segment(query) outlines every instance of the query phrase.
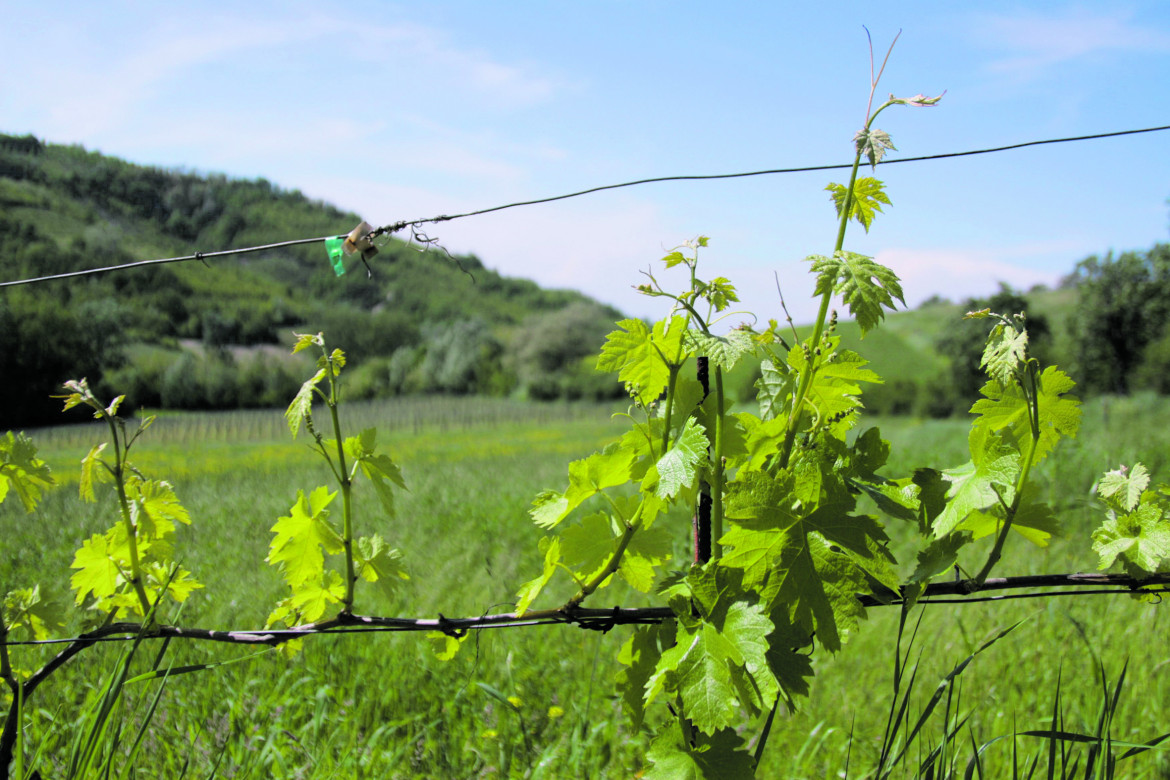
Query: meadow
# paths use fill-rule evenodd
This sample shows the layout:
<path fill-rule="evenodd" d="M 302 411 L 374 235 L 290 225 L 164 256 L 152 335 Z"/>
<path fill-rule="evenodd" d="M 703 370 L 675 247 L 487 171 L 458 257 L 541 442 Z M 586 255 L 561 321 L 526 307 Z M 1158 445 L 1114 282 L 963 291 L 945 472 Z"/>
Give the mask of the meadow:
<path fill-rule="evenodd" d="M 238 662 L 169 680 L 134 764 L 133 777 L 634 777 L 645 768 L 646 737 L 631 729 L 612 690 L 616 650 L 630 630 L 619 627 L 605 634 L 563 626 L 478 631 L 451 662 L 439 661 L 423 634 L 316 636 L 295 656 L 194 642 L 170 642 L 165 663 Z M 361 613 L 420 617 L 463 616 L 510 610 L 518 586 L 540 571 L 539 533 L 526 514 L 533 495 L 545 488 L 564 489 L 567 463 L 600 448 L 623 428 L 605 405 L 534 405 L 477 399 L 403 400 L 351 406 L 344 411 L 350 430 L 374 424 L 409 486 L 393 522 L 384 519 L 365 483 L 358 486 L 358 524 L 379 531 L 404 554 L 413 582 L 394 603 L 360 591 Z M 1093 733 L 1108 688 L 1126 672 L 1111 734 L 1115 743 L 1143 742 L 1170 730 L 1164 703 L 1170 699 L 1163 607 L 1113 595 L 925 605 L 913 647 L 902 649 L 918 667 L 918 689 L 907 710 L 912 722 L 942 677 L 1000 628 L 1024 622 L 971 664 L 958 681 L 951 719 L 967 716 L 955 761 L 961 771 L 975 747 L 1017 731 L 1048 727 L 1058 689 L 1066 730 Z M 150 477 L 170 479 L 194 520 L 177 534 L 181 560 L 204 584 L 174 622 L 206 628 L 258 628 L 286 590 L 277 571 L 265 563 L 272 524 L 305 492 L 327 479 L 304 440 L 291 441 L 280 410 L 163 415 L 138 444 L 132 461 Z M 819 653 L 811 697 L 777 718 L 758 777 L 864 777 L 876 762 L 892 696 L 898 609 L 879 606 L 835 658 Z M 1103 471 L 1141 459 L 1157 479 L 1166 475 L 1170 403 L 1154 397 L 1094 400 L 1086 405 L 1082 431 L 1040 466 L 1041 498 L 1056 507 L 1067 531 L 1038 557 L 1014 534 L 996 575 L 1092 571 L 1097 563 L 1088 536 L 1101 514 L 1090 488 Z M 58 599 L 69 600 L 67 570 L 79 542 L 111 523 L 113 503 L 84 504 L 77 498 L 78 461 L 105 432 L 93 423 L 31 432 L 60 485 L 30 517 L 11 500 L 0 506 L 0 585 L 5 590 L 39 583 Z M 58 776 L 81 715 L 126 647 L 112 642 L 84 652 L 37 690 L 26 728 L 26 751 L 47 778 Z M 879 426 L 896 454 L 884 472 L 897 477 L 920 465 L 950 467 L 966 460 L 966 420 L 866 419 L 861 427 Z M 129 732 L 143 716 L 160 682 L 130 684 L 118 715 Z M 1170 763 L 1157 749 L 1119 765 L 1118 777 L 1170 777 Z M 1008 776 L 1014 741 L 1005 738 L 982 753 L 984 777 Z M 942 740 L 942 714 L 932 719 L 903 767 L 911 778 L 919 758 Z M 690 518 L 671 516 L 677 566 L 690 560 Z M 597 595 L 590 606 L 647 605 L 647 597 L 615 587 Z M 1020 736 L 1015 745 L 1020 767 L 1048 743 Z M 36 667 L 52 650 L 20 649 L 14 656 L 20 668 Z M 135 663 L 147 668 L 162 645 L 155 641 Z M 913 530 L 887 522 L 895 541 Z M 899 559 L 903 575 L 914 562 Z"/>

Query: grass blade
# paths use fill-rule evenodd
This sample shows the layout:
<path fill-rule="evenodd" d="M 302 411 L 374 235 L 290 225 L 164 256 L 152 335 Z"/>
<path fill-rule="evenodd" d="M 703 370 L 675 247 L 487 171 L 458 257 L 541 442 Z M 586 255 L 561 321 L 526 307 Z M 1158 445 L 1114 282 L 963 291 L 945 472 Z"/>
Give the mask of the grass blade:
<path fill-rule="evenodd" d="M 905 743 L 891 764 L 897 764 L 906 751 L 913 742 L 954 680 L 962 674 L 970 663 L 979 655 L 1016 629 L 1024 621 L 1019 621 L 1003 629 L 960 662 L 940 682 L 917 721 L 914 727 L 908 735 Z"/>

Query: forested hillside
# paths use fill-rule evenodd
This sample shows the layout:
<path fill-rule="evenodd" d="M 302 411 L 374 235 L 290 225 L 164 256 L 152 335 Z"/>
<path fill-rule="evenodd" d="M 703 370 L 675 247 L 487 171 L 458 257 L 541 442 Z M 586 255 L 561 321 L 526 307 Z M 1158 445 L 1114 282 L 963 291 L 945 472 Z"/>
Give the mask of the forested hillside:
<path fill-rule="evenodd" d="M 284 405 L 305 374 L 287 353 L 292 331 L 322 331 L 351 357 L 350 399 L 430 392 L 519 396 L 544 399 L 621 395 L 617 383 L 592 371 L 594 355 L 620 314 L 574 291 L 543 290 L 531 281 L 500 276 L 472 256 L 455 257 L 393 239 L 372 261 L 373 279 L 354 257 L 348 274 L 336 276 L 321 244 L 211 260 L 155 266 L 0 290 L 0 429 L 60 421 L 58 402 L 49 399 L 64 379 L 85 375 L 105 396 L 126 392 L 129 405 L 197 409 Z M 141 260 L 346 233 L 361 217 L 262 180 L 248 181 L 140 166 L 79 148 L 0 134 L 0 281 Z M 1083 394 L 1170 390 L 1170 245 L 1159 244 L 1146 251 L 1083 259 L 1056 290 L 1015 291 L 1005 287 L 989 298 L 928 302 L 914 311 L 895 313 L 862 344 L 855 323 L 840 324 L 845 345 L 862 353 L 886 383 L 867 391 L 865 404 L 874 413 L 931 416 L 963 415 L 978 396 L 984 326 L 961 320 L 965 311 L 982 308 L 1028 313 L 1034 354 L 1068 367 Z M 747 398 L 760 371 L 745 364 L 731 380 L 730 391 Z"/>
<path fill-rule="evenodd" d="M 360 264 L 337 278 L 322 245 L 293 247 L 257 254 L 156 266 L 0 290 L 0 428 L 52 422 L 60 417 L 51 395 L 63 379 L 85 375 L 107 393 L 128 392 L 130 404 L 183 408 L 217 408 L 285 404 L 304 370 L 290 363 L 286 347 L 294 330 L 325 331 L 331 343 L 345 348 L 355 369 L 350 396 L 371 397 L 413 392 L 516 394 L 540 398 L 612 394 L 615 383 L 591 378 L 585 362 L 619 313 L 573 291 L 543 290 L 531 281 L 500 276 L 473 256 L 453 257 L 394 240 L 372 260 L 372 280 Z M 140 166 L 73 146 L 0 134 L 0 281 L 121 263 L 348 232 L 361 218 L 262 180 L 248 181 Z"/>

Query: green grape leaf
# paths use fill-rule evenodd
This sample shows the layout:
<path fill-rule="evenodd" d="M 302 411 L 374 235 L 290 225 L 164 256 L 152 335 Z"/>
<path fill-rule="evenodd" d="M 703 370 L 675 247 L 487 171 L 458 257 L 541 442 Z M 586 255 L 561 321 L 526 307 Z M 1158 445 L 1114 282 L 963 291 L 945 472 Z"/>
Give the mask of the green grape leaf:
<path fill-rule="evenodd" d="M 736 600 L 727 609 L 722 621 L 721 633 L 739 652 L 743 659 L 741 666 L 732 666 L 732 681 L 738 692 L 739 699 L 757 713 L 770 710 L 780 693 L 780 684 L 772 671 L 768 655 L 769 645 L 767 638 L 774 630 L 774 625 L 762 608 L 757 604 Z"/>
<path fill-rule="evenodd" d="M 921 536 L 930 536 L 934 522 L 947 506 L 946 494 L 951 485 L 940 470 L 929 468 L 920 468 L 915 470 L 910 478 L 899 480 L 896 483 L 907 497 L 911 498 L 916 506 L 916 516 Z"/>
<path fill-rule="evenodd" d="M 906 592 L 907 599 L 912 602 L 916 600 L 921 591 L 921 587 L 935 577 L 951 569 L 956 562 L 959 550 L 973 539 L 969 533 L 956 532 L 937 539 L 931 539 L 927 545 L 918 551 L 916 567 L 906 583 L 908 591 L 913 589 L 912 593 Z"/>
<path fill-rule="evenodd" d="M 672 434 L 682 427 L 688 416 L 701 406 L 707 396 L 701 384 L 691 371 L 680 372 L 675 381 L 672 417 Z M 659 415 L 665 415 L 665 403 L 658 410 Z M 661 441 L 661 429 L 659 429 L 657 440 Z M 666 424 L 663 418 L 660 423 Z M 660 420 L 656 417 L 655 422 Z"/>
<path fill-rule="evenodd" d="M 311 346 L 324 347 L 324 342 L 323 333 L 314 334 L 294 334 L 297 338 L 291 354 L 295 354 Z"/>
<path fill-rule="evenodd" d="M 566 495 L 575 506 L 585 499 L 607 488 L 623 485 L 631 479 L 631 471 L 636 455 L 631 449 L 620 444 L 614 443 L 582 460 L 571 462 L 569 468 L 570 485 Z"/>
<path fill-rule="evenodd" d="M 856 320 L 863 336 L 879 324 L 884 317 L 883 307 L 894 310 L 894 298 L 905 304 L 903 293 L 898 277 L 892 270 L 876 262 L 870 257 L 839 249 L 831 258 L 815 255 L 805 259 L 812 261 L 812 272 L 818 276 L 814 296 L 831 292 L 840 295 Z"/>
<path fill-rule="evenodd" d="M 1056 366 L 1049 366 L 1037 377 L 1037 404 L 1039 411 L 1039 428 L 1040 438 L 1035 445 L 1034 463 L 1038 463 L 1050 453 L 1062 436 L 1075 436 L 1081 424 L 1080 400 L 1065 394 L 1077 384 Z M 1014 382 L 1005 386 L 990 380 L 979 392 L 986 396 L 971 407 L 971 413 L 980 415 L 975 424 L 997 432 L 1008 431 L 1024 450 L 1024 445 L 1032 436 L 1032 424 L 1024 391 Z"/>
<path fill-rule="evenodd" d="M 906 521 L 918 521 L 922 508 L 919 498 L 920 488 L 909 479 L 897 480 L 889 480 L 879 477 L 875 478 L 855 477 L 850 480 L 850 485 L 859 490 L 872 499 L 882 512 L 892 517 Z"/>
<path fill-rule="evenodd" d="M 861 393 L 860 382 L 881 384 L 882 380 L 876 373 L 863 367 L 869 363 L 856 353 L 849 350 L 836 350 L 840 337 L 833 337 L 826 340 L 824 348 L 830 353 L 818 366 L 806 397 L 816 410 L 819 418 L 836 437 L 842 437 L 854 424 L 862 404 L 859 397 Z M 807 371 L 807 361 L 802 348 L 790 350 L 789 363 L 796 373 Z"/>
<path fill-rule="evenodd" d="M 524 584 L 518 592 L 518 599 L 516 607 L 517 614 L 522 615 L 527 612 L 529 607 L 551 579 L 561 560 L 560 538 L 556 537 L 542 537 L 539 544 L 540 549 L 544 556 L 544 565 L 541 575 Z"/>
<path fill-rule="evenodd" d="M 1112 565 L 1120 554 L 1125 560 L 1145 572 L 1155 572 L 1163 560 L 1170 558 L 1170 524 L 1162 508 L 1155 503 L 1142 503 L 1132 512 L 1120 515 L 1112 512 L 1105 522 L 1092 533 L 1094 551 L 1100 556 L 1099 569 L 1105 569 Z"/>
<path fill-rule="evenodd" d="M 772 571 L 777 570 L 793 536 L 797 531 L 790 529 L 799 522 L 799 517 L 791 507 L 792 477 L 776 479 L 759 472 L 752 472 L 741 481 L 732 484 L 725 506 L 726 518 L 735 521 L 719 542 L 725 549 L 722 561 L 723 566 L 743 570 L 743 582 L 746 587 L 756 589 L 761 587 Z"/>
<path fill-rule="evenodd" d="M 701 619 L 680 622 L 675 645 L 663 653 L 653 675 L 646 682 L 649 699 L 661 690 L 668 689 L 680 696 L 687 716 L 699 730 L 710 735 L 732 724 L 742 703 L 757 713 L 769 708 L 779 694 L 779 685 L 771 670 L 767 656 L 768 644 L 766 637 L 773 631 L 774 625 L 761 607 L 738 598 L 738 573 L 713 565 L 691 569 L 687 582 L 702 614 Z M 684 596 L 679 599 L 679 608 L 689 611 Z"/>
<path fill-rule="evenodd" d="M 780 604 L 773 608 L 770 618 L 774 625 L 767 654 L 768 663 L 791 710 L 796 710 L 792 700 L 794 696 L 809 696 L 809 682 L 814 676 L 811 654 L 799 651 L 812 644 L 812 636 L 791 623 L 788 617 L 786 605 Z"/>
<path fill-rule="evenodd" d="M 402 556 L 398 550 L 390 548 L 389 544 L 378 533 L 368 537 L 358 538 L 355 560 L 358 576 L 369 582 L 377 584 L 382 592 L 388 596 L 394 596 L 402 583 L 410 578 L 401 562 Z"/>
<path fill-rule="evenodd" d="M 269 614 L 266 620 L 265 627 L 270 628 L 275 625 L 282 624 L 289 626 L 295 625 L 296 615 L 291 605 L 291 597 L 280 600 Z"/>
<path fill-rule="evenodd" d="M 439 660 L 446 661 L 452 660 L 458 652 L 468 634 L 458 637 L 447 634 L 437 631 L 431 631 L 426 633 L 426 639 L 432 644 L 432 649 Z"/>
<path fill-rule="evenodd" d="M 797 388 L 798 373 L 790 370 L 787 364 L 767 360 L 761 363 L 761 377 L 755 384 L 759 406 L 760 419 L 767 421 L 785 417 L 788 409 L 792 403 L 791 399 Z"/>
<path fill-rule="evenodd" d="M 189 571 L 181 567 L 177 567 L 173 564 L 160 561 L 151 561 L 143 565 L 143 571 L 147 582 L 146 589 L 151 602 L 157 601 L 163 593 L 162 588 L 166 585 L 165 593 L 179 603 L 184 602 L 193 591 L 204 587 Z"/>
<path fill-rule="evenodd" d="M 1038 463 L 1051 451 L 1062 436 L 1074 437 L 1079 429 L 1081 411 L 1079 399 L 1065 395 L 1076 383 L 1053 365 L 1039 374 L 1037 381 L 1037 400 L 1039 415 L 1039 436 L 1034 455 L 1034 462 Z M 1019 386 L 1013 382 L 1005 386 L 991 380 L 980 391 L 985 397 L 972 406 L 971 412 L 980 416 L 973 425 L 995 432 L 1008 430 L 1023 450 L 1023 443 L 1030 440 L 1032 435 L 1028 402 Z"/>
<path fill-rule="evenodd" d="M 321 368 L 308 380 L 303 384 L 285 412 L 285 417 L 294 438 L 296 437 L 306 418 L 311 416 L 313 393 L 317 384 L 326 377 L 326 369 Z"/>
<path fill-rule="evenodd" d="M 24 433 L 16 434 L 10 431 L 0 438 L 0 503 L 4 502 L 11 488 L 19 499 L 27 512 L 32 512 L 40 500 L 43 491 L 54 484 L 49 467 L 42 461 L 36 457 L 36 447 Z"/>
<path fill-rule="evenodd" d="M 583 502 L 607 488 L 624 484 L 630 480 L 637 455 L 634 448 L 623 439 L 623 443 L 614 443 L 584 459 L 571 462 L 568 468 L 570 483 L 564 494 L 546 490 L 537 495 L 529 512 L 534 522 L 539 526 L 550 529 L 558 524 Z"/>
<path fill-rule="evenodd" d="M 652 589 L 656 575 L 656 568 L 670 559 L 672 550 L 672 537 L 666 530 L 659 528 L 640 530 L 633 535 L 621 560 L 618 571 L 619 575 L 638 591 L 646 593 Z"/>
<path fill-rule="evenodd" d="M 852 447 L 852 462 L 859 473 L 870 476 L 885 465 L 890 455 L 890 443 L 881 438 L 880 429 L 876 428 L 869 428 L 856 439 Z"/>
<path fill-rule="evenodd" d="M 680 628 L 677 647 L 682 652 L 675 653 L 673 648 L 663 653 L 658 667 L 669 664 L 666 669 L 672 688 L 677 690 L 682 700 L 688 717 L 699 730 L 709 734 L 733 724 L 738 717 L 737 692 L 732 680 L 731 665 L 743 665 L 744 660 L 737 648 L 721 635 L 717 628 L 704 621 L 693 635 Z"/>
<path fill-rule="evenodd" d="M 619 650 L 618 660 L 625 668 L 619 670 L 615 676 L 615 681 L 622 693 L 623 705 L 635 729 L 640 728 L 645 715 L 644 694 L 646 684 L 655 670 L 660 654 L 660 637 L 665 637 L 664 644 L 669 645 L 673 640 L 673 629 L 664 628 L 664 624 L 653 626 L 638 626 Z"/>
<path fill-rule="evenodd" d="M 106 543 L 106 553 L 113 559 L 121 564 L 127 563 L 130 556 L 130 538 L 123 523 L 119 522 L 110 528 L 104 536 Z M 145 555 L 153 545 L 154 541 L 143 538 L 137 545 L 140 555 Z"/>
<path fill-rule="evenodd" d="M 884 191 L 882 182 L 871 177 L 863 177 L 856 181 L 853 196 L 850 202 L 849 219 L 855 219 L 867 232 L 877 213 L 882 213 L 882 205 L 891 205 L 888 195 Z M 839 217 L 849 192 L 844 185 L 830 183 L 825 189 L 830 193 Z"/>
<path fill-rule="evenodd" d="M 1027 359 L 1028 335 L 1026 329 L 1018 329 L 1005 322 L 999 322 L 991 331 L 985 346 L 980 365 L 995 380 L 1005 386 L 1011 384 L 1017 372 L 1022 369 Z"/>
<path fill-rule="evenodd" d="M 106 537 L 98 533 L 83 542 L 76 552 L 71 568 L 79 570 L 71 578 L 71 586 L 76 592 L 75 603 L 81 605 L 89 593 L 99 600 L 112 596 L 121 582 L 121 572 L 110 554 Z"/>
<path fill-rule="evenodd" d="M 17 629 L 24 629 L 36 640 L 45 640 L 51 636 L 51 628 L 64 626 L 64 611 L 62 605 L 52 599 L 45 598 L 41 593 L 39 584 L 32 587 L 13 590 L 6 594 L 3 601 L 3 622 L 13 634 Z"/>
<path fill-rule="evenodd" d="M 739 301 L 736 289 L 732 283 L 724 277 L 716 277 L 709 282 L 705 282 L 695 279 L 695 290 L 701 298 L 708 300 L 717 312 L 722 312 L 728 308 L 730 304 Z"/>
<path fill-rule="evenodd" d="M 602 511 L 583 518 L 580 524 L 566 528 L 562 533 L 560 539 L 562 560 L 584 581 L 588 581 L 600 573 L 610 561 L 617 548 L 617 540 L 610 517 Z"/>
<path fill-rule="evenodd" d="M 750 331 L 735 329 L 723 337 L 699 331 L 688 331 L 686 342 L 695 355 L 708 357 L 712 364 L 726 371 L 732 370 L 741 358 L 754 352 L 755 348 L 755 341 Z"/>
<path fill-rule="evenodd" d="M 693 418 L 689 417 L 680 436 L 671 444 L 670 448 L 658 461 L 656 465 L 658 481 L 655 493 L 659 498 L 674 498 L 684 488 L 693 484 L 697 477 L 700 469 L 700 464 L 706 465 L 708 441 L 703 427 Z"/>
<path fill-rule="evenodd" d="M 865 615 L 865 610 L 856 595 L 867 590 L 868 584 L 862 571 L 843 553 L 837 552 L 815 532 L 804 536 L 805 544 L 793 548 L 785 558 L 786 569 L 771 578 L 764 592 L 775 604 L 787 604 L 792 622 L 804 630 L 815 634 L 822 645 L 831 652 L 839 651 L 842 643 L 841 632 L 854 628 Z"/>
<path fill-rule="evenodd" d="M 617 323 L 621 330 L 610 333 L 597 362 L 597 369 L 604 372 L 616 371 L 631 394 L 644 406 L 650 406 L 668 386 L 671 365 L 681 365 L 687 356 L 682 344 L 683 335 L 687 330 L 685 317 L 677 316 L 670 319 L 656 322 L 651 330 L 642 320 L 626 319 Z"/>
<path fill-rule="evenodd" d="M 933 521 L 934 538 L 941 538 L 952 532 L 972 512 L 985 509 L 1002 501 L 1009 505 L 1014 498 L 1015 481 L 1020 469 L 1020 457 L 1017 451 L 984 426 L 974 425 L 968 440 L 973 460 L 962 466 L 942 471 L 943 478 L 949 485 L 946 494 L 947 504 Z"/>
<path fill-rule="evenodd" d="M 1121 510 L 1125 512 L 1132 512 L 1138 505 L 1149 484 L 1150 478 L 1148 470 L 1140 462 L 1134 464 L 1132 470 L 1127 469 L 1124 465 L 1117 470 L 1106 472 L 1098 484 L 1096 490 L 1098 494 L 1107 501 L 1114 504 Z"/>
<path fill-rule="evenodd" d="M 377 454 L 376 429 L 367 427 L 359 436 L 347 438 L 343 443 L 343 449 L 371 482 L 388 517 L 395 517 L 393 485 L 405 490 L 406 486 L 399 468 L 390 457 L 384 454 Z"/>
<path fill-rule="evenodd" d="M 329 522 L 326 507 L 337 496 L 336 492 L 331 493 L 324 487 L 317 487 L 307 499 L 303 491 L 298 491 L 298 499 L 291 509 L 289 516 L 281 516 L 271 530 L 275 535 L 270 545 L 268 562 L 279 567 L 289 585 L 297 592 L 304 586 L 313 585 L 318 588 L 327 587 L 319 584 L 324 567 L 324 557 L 322 547 L 332 555 L 344 550 L 344 542 Z M 300 611 L 304 612 L 297 602 L 294 594 L 294 603 Z"/>
<path fill-rule="evenodd" d="M 148 541 L 155 539 L 164 539 L 175 531 L 175 521 L 190 525 L 189 513 L 178 500 L 171 485 L 164 481 L 142 480 L 134 478 L 127 481 L 126 486 L 127 497 L 131 504 L 131 518 L 141 537 Z"/>
<path fill-rule="evenodd" d="M 677 725 L 673 724 L 654 740 L 646 755 L 653 765 L 644 776 L 646 780 L 738 780 L 755 776 L 754 758 L 747 751 L 743 738 L 732 729 L 722 729 L 710 738 L 700 738 L 696 746 L 684 745 Z"/>
<path fill-rule="evenodd" d="M 768 605 L 786 604 L 790 620 L 803 631 L 815 633 L 827 649 L 834 651 L 840 647 L 840 631 L 851 628 L 865 613 L 856 595 L 871 589 L 870 577 L 895 590 L 898 581 L 884 549 L 885 533 L 873 517 L 848 515 L 849 499 L 843 488 L 833 487 L 825 504 L 797 509 L 794 477 L 782 474 L 776 478 L 754 472 L 733 484 L 724 510 L 731 529 L 719 540 L 725 549 L 720 565 L 743 571 L 743 587 L 759 592 Z"/>
<path fill-rule="evenodd" d="M 1038 547 L 1046 547 L 1050 539 L 1059 532 L 1059 521 L 1050 507 L 1045 504 L 1030 502 L 1026 494 L 1013 520 L 1011 530 L 1020 535 Z M 958 530 L 969 532 L 975 540 L 998 533 L 1004 521 L 1000 515 L 993 512 L 975 511 L 958 525 Z"/>
<path fill-rule="evenodd" d="M 752 471 L 761 469 L 769 457 L 779 450 L 783 442 L 787 428 L 787 418 L 777 417 L 763 421 L 748 413 L 735 415 L 744 431 L 744 453 L 741 465 Z"/>
<path fill-rule="evenodd" d="M 290 604 L 304 622 L 314 622 L 324 614 L 329 604 L 340 603 L 345 596 L 345 588 L 342 576 L 336 571 L 330 570 L 323 573 L 322 577 L 301 583 L 292 595 Z"/>
<path fill-rule="evenodd" d="M 881 160 L 887 150 L 896 150 L 888 133 L 879 129 L 864 128 L 855 134 L 854 142 L 858 155 L 866 157 L 870 161 L 871 167 L 875 167 Z"/>
<path fill-rule="evenodd" d="M 93 447 L 81 462 L 82 467 L 79 485 L 79 494 L 82 499 L 89 502 L 96 501 L 95 487 L 98 483 L 106 481 L 112 478 L 99 457 L 108 444 L 102 443 Z"/>
<path fill-rule="evenodd" d="M 547 529 L 553 528 L 565 518 L 574 508 L 563 494 L 548 489 L 538 494 L 534 500 L 529 513 L 535 524 Z"/>

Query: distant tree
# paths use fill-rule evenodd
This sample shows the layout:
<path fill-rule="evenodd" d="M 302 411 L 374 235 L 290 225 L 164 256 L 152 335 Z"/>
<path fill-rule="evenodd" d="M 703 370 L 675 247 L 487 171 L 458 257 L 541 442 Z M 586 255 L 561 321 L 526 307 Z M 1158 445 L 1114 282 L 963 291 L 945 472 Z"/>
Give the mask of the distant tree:
<path fill-rule="evenodd" d="M 424 326 L 425 354 L 420 368 L 425 389 L 458 394 L 486 393 L 493 384 L 493 377 L 500 372 L 503 347 L 483 321 L 465 320 L 451 323 Z"/>
<path fill-rule="evenodd" d="M 1089 392 L 1128 394 L 1132 388 L 1135 373 L 1143 360 L 1147 345 L 1163 336 L 1170 318 L 1170 245 L 1158 244 L 1146 252 L 1127 252 L 1115 257 L 1111 253 L 1103 258 L 1093 256 L 1081 261 L 1076 268 L 1076 287 L 1079 293 L 1076 315 L 1070 319 L 1076 358 L 1075 376 Z"/>
<path fill-rule="evenodd" d="M 930 403 L 930 415 L 937 416 L 949 405 L 952 413 L 966 412 L 980 396 L 979 391 L 988 380 L 980 365 L 988 331 L 987 322 L 980 320 L 959 320 L 946 328 L 936 343 L 938 352 L 949 359 L 948 382 L 933 384 L 935 395 L 944 390 L 950 399 L 936 399 Z M 1029 303 L 1026 297 L 1001 282 L 999 291 L 990 297 L 967 299 L 961 306 L 966 311 L 974 311 L 986 308 L 1001 314 L 1025 313 L 1029 344 L 1029 353 L 1043 363 L 1051 343 L 1051 331 L 1047 318 L 1042 315 L 1029 313 Z"/>
<path fill-rule="evenodd" d="M 587 302 L 575 302 L 562 309 L 531 316 L 513 338 L 513 350 L 517 373 L 522 387 L 531 397 L 545 399 L 593 394 L 593 389 L 577 388 L 569 386 L 586 378 L 578 368 L 583 358 L 595 358 L 608 333 L 615 328 L 613 312 L 607 307 Z"/>
<path fill-rule="evenodd" d="M 64 380 L 86 377 L 95 385 L 100 381 L 103 369 L 119 364 L 123 339 L 119 308 L 109 299 L 85 302 L 75 306 L 66 307 L 59 302 L 21 292 L 13 292 L 0 301 L 0 378 L 0 430 L 58 422 L 62 419 L 60 402 L 50 397 L 60 392 Z"/>

